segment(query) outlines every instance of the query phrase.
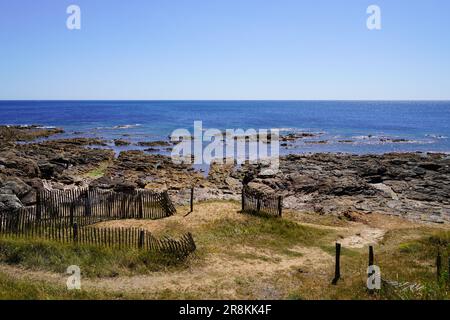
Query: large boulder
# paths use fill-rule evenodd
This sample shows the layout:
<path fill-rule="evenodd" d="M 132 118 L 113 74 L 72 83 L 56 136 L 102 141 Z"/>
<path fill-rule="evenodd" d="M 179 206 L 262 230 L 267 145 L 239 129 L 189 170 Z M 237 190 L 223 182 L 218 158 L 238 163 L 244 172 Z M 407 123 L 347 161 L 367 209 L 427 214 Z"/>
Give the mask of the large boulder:
<path fill-rule="evenodd" d="M 276 191 L 264 184 L 259 182 L 250 182 L 247 186 L 254 192 L 258 194 L 266 194 L 264 195 L 272 194 Z"/>
<path fill-rule="evenodd" d="M 6 178 L 2 178 L 2 181 L 0 183 L 0 194 L 7 195 L 15 195 L 20 201 L 24 205 L 31 205 L 35 203 L 36 197 L 36 193 L 35 189 L 17 177 L 8 177 Z"/>
<path fill-rule="evenodd" d="M 307 193 L 311 193 L 317 191 L 319 187 L 319 183 L 317 177 L 312 176 L 307 174 L 294 173 L 290 175 L 289 174 L 288 178 L 291 188 L 297 192 Z"/>
<path fill-rule="evenodd" d="M 361 179 L 354 177 L 349 176 L 347 177 L 328 177 L 320 181 L 319 190 L 318 188 L 319 193 L 329 195 L 340 196 L 347 195 L 351 196 L 359 194 L 369 195 L 373 195 L 378 192 L 370 185 Z"/>
<path fill-rule="evenodd" d="M 99 178 L 91 182 L 89 186 L 91 188 L 96 188 L 113 190 L 117 192 L 126 193 L 133 193 L 138 186 L 134 183 L 120 178 L 113 178 L 105 176 L 100 178 Z"/>
<path fill-rule="evenodd" d="M 101 177 L 92 181 L 89 185 L 90 188 L 107 189 L 113 189 L 114 187 L 119 181 L 110 177 L 106 176 L 102 176 L 104 177 Z"/>
<path fill-rule="evenodd" d="M 32 189 L 29 185 L 24 182 L 19 178 L 15 177 L 8 177 L 7 180 L 0 183 L 0 194 L 3 193 L 9 193 L 3 191 L 7 190 L 11 190 L 13 194 L 17 195 L 20 198 L 24 196 L 29 193 Z"/>
<path fill-rule="evenodd" d="M 29 177 L 35 177 L 39 176 L 40 172 L 39 168 L 37 164 L 34 160 L 24 157 L 21 155 L 11 151 L 8 151 L 0 153 L 0 165 L 5 168 L 12 170 L 19 175 Z"/>
<path fill-rule="evenodd" d="M 23 205 L 17 196 L 13 194 L 0 194 L 0 212 L 4 211 L 8 212 L 13 211 L 15 211 L 23 207 Z"/>
<path fill-rule="evenodd" d="M 137 186 L 136 184 L 128 181 L 124 181 L 119 183 L 118 183 L 114 186 L 113 190 L 116 192 L 125 193 L 132 193 L 136 190 Z"/>
<path fill-rule="evenodd" d="M 50 179 L 62 173 L 64 169 L 64 167 L 60 165 L 52 163 L 49 162 L 44 160 L 45 161 L 39 161 L 38 164 L 41 174 L 42 178 L 46 179 Z"/>

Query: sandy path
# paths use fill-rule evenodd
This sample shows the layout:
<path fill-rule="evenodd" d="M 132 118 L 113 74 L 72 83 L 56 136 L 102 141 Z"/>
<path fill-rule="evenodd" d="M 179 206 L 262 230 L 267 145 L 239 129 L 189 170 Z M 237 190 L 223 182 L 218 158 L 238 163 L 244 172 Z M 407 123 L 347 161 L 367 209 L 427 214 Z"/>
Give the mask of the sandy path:
<path fill-rule="evenodd" d="M 239 298 L 239 285 L 236 285 L 236 279 L 248 278 L 253 279 L 257 288 L 264 291 L 265 280 L 275 278 L 280 275 L 285 275 L 298 271 L 319 275 L 329 274 L 333 269 L 334 257 L 318 247 L 295 246 L 287 249 L 293 254 L 285 254 L 275 253 L 268 249 L 245 246 L 239 246 L 226 253 L 210 253 L 200 263 L 196 263 L 187 270 L 167 272 L 156 272 L 144 275 L 126 276 L 120 276 L 112 278 L 82 278 L 82 289 L 135 294 L 146 293 L 146 296 L 166 290 L 177 292 L 215 293 L 214 296 L 227 299 Z M 112 221 L 101 224 L 107 226 L 130 226 L 144 228 L 155 233 L 161 233 L 175 224 L 181 225 L 188 230 L 194 230 L 217 220 L 225 217 L 237 220 L 246 219 L 245 215 L 238 213 L 239 207 L 236 203 L 225 202 L 221 203 L 202 203 L 197 211 L 185 217 L 182 212 L 172 217 L 155 221 Z M 348 248 L 359 248 L 379 242 L 390 228 L 411 227 L 412 223 L 389 218 L 372 215 L 369 221 L 349 222 L 344 226 L 327 226 L 318 224 L 297 222 L 301 225 L 336 231 L 336 241 Z M 0 272 L 4 273 L 15 279 L 22 279 L 26 278 L 37 281 L 45 281 L 56 285 L 65 286 L 68 275 L 44 271 L 31 270 L 16 266 L 0 264 Z"/>

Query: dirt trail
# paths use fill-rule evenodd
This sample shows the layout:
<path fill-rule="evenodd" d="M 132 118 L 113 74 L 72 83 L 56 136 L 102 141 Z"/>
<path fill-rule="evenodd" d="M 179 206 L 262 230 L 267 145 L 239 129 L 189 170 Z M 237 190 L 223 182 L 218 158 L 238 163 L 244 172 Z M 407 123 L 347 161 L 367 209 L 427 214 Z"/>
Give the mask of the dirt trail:
<path fill-rule="evenodd" d="M 220 254 L 208 258 L 203 267 L 192 270 L 173 273 L 157 273 L 147 276 L 122 277 L 111 279 L 90 280 L 90 284 L 97 288 L 109 290 L 144 291 L 156 289 L 187 290 L 191 289 L 198 290 L 202 288 L 214 286 L 224 286 L 237 277 L 249 277 L 257 275 L 267 277 L 282 271 L 287 271 L 292 268 L 310 268 L 319 265 L 325 265 L 332 262 L 332 257 L 319 249 L 296 248 L 296 251 L 304 255 L 290 259 L 280 256 L 267 255 L 271 260 L 248 259 L 238 260 L 232 260 L 228 256 Z"/>
<path fill-rule="evenodd" d="M 294 247 L 290 249 L 301 256 L 288 257 L 280 255 L 274 255 L 267 251 L 254 252 L 254 248 L 243 247 L 238 250 L 245 254 L 251 252 L 260 258 L 230 259 L 229 255 L 219 254 L 211 255 L 200 268 L 175 272 L 156 272 L 148 275 L 122 276 L 111 278 L 82 278 L 83 289 L 105 290 L 115 292 L 125 292 L 137 294 L 147 292 L 154 292 L 156 288 L 160 291 L 164 290 L 183 291 L 198 291 L 207 288 L 232 288 L 236 277 L 252 277 L 256 275 L 265 278 L 281 272 L 288 272 L 292 269 L 300 269 L 314 272 L 320 265 L 320 268 L 326 267 L 332 263 L 332 256 L 317 248 Z M 43 271 L 30 270 L 15 266 L 0 264 L 0 271 L 16 279 L 26 278 L 31 280 L 48 282 L 64 286 L 67 280 L 68 275 Z M 236 298 L 236 291 L 232 289 L 223 293 L 229 298 Z"/>
<path fill-rule="evenodd" d="M 265 280 L 296 272 L 327 275 L 333 270 L 334 257 L 318 247 L 307 247 L 299 245 L 286 249 L 286 253 L 274 252 L 269 249 L 243 245 L 231 248 L 229 252 L 220 252 L 209 253 L 198 263 L 193 264 L 188 270 L 165 272 L 156 272 L 144 275 L 128 276 L 120 276 L 112 278 L 82 278 L 82 285 L 83 289 L 113 292 L 150 295 L 165 290 L 177 292 L 194 292 L 207 294 L 213 292 L 215 297 L 229 299 L 242 298 L 238 291 L 239 287 L 236 283 L 237 279 L 251 279 L 256 291 L 264 292 Z M 165 219 L 154 221 L 113 221 L 102 223 L 103 226 L 130 226 L 144 228 L 155 233 L 162 233 L 166 230 L 181 225 L 185 230 L 194 231 L 205 225 L 225 217 L 237 220 L 247 219 L 244 215 L 238 213 L 239 207 L 236 203 L 224 202 L 205 203 L 198 206 L 195 212 L 186 217 L 181 212 L 177 215 Z M 391 228 L 410 226 L 409 222 L 404 222 L 387 221 L 385 217 L 380 217 L 373 215 L 369 220 L 349 222 L 339 226 L 331 226 L 295 221 L 302 225 L 327 230 L 332 230 L 336 235 L 335 241 L 339 241 L 344 247 L 358 249 L 370 244 L 374 244 L 383 239 L 385 232 Z M 0 272 L 4 273 L 13 278 L 20 279 L 27 278 L 36 281 L 40 280 L 65 287 L 68 275 L 42 271 L 29 270 L 21 267 L 0 264 Z"/>
<path fill-rule="evenodd" d="M 36 281 L 43 281 L 48 282 L 54 284 L 60 284 L 62 285 L 66 283 L 67 277 L 63 274 L 45 271 L 39 270 L 32 270 L 24 268 L 20 266 L 14 266 L 1 263 L 0 266 L 0 272 L 5 274 L 14 279 L 28 279 Z"/>

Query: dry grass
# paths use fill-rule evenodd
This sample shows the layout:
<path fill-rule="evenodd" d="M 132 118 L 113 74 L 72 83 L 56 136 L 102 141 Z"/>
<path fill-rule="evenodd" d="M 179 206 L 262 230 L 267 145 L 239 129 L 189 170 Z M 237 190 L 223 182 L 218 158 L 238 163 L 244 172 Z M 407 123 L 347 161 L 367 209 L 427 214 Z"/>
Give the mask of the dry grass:
<path fill-rule="evenodd" d="M 238 222 L 242 222 L 246 220 L 246 216 L 239 213 L 239 207 L 236 202 L 206 202 L 196 206 L 194 212 L 186 216 L 189 211 L 189 207 L 177 207 L 177 215 L 158 220 L 120 220 L 110 221 L 98 224 L 99 227 L 138 227 L 157 235 L 172 235 L 181 234 L 187 232 L 191 232 L 195 234 L 203 227 L 224 219 L 229 219 Z"/>
<path fill-rule="evenodd" d="M 417 296 L 402 296 L 408 298 L 448 297 L 445 291 L 431 287 L 435 278 L 433 271 L 434 242 L 428 239 L 435 233 L 440 240 L 445 226 L 425 226 L 393 217 L 378 215 L 360 216 L 355 222 L 328 216 L 319 216 L 287 212 L 282 219 L 257 217 L 239 213 L 240 206 L 238 202 L 217 201 L 196 204 L 194 212 L 185 217 L 188 207 L 178 208 L 178 215 L 164 219 L 153 221 L 142 221 L 130 220 L 104 222 L 101 226 L 139 227 L 159 235 L 176 235 L 189 231 L 193 233 L 198 249 L 185 268 L 168 271 L 156 271 L 149 274 L 126 276 L 119 273 L 116 277 L 87 279 L 84 283 L 84 290 L 95 290 L 112 294 L 138 295 L 145 298 L 170 299 L 369 299 L 382 299 L 394 297 L 383 292 L 370 296 L 365 289 L 368 243 L 375 243 L 375 258 L 384 276 L 392 280 L 422 282 L 427 285 L 427 293 Z M 334 241 L 345 243 L 342 253 L 342 279 L 336 287 L 330 284 L 334 270 Z M 35 269 L 32 274 L 37 278 L 55 282 L 54 278 L 49 277 Z"/>

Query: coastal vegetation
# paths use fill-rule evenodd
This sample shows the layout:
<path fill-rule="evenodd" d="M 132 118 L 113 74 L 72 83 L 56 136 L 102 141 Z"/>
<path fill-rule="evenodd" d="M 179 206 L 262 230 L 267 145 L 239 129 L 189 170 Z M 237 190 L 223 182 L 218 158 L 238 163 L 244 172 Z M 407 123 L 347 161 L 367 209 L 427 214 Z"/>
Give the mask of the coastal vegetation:
<path fill-rule="evenodd" d="M 436 278 L 435 261 L 438 247 L 446 262 L 449 242 L 449 230 L 444 226 L 433 226 L 420 224 L 399 218 L 376 214 L 366 216 L 360 221 L 347 217 L 340 218 L 288 211 L 282 219 L 253 216 L 240 213 L 239 202 L 230 201 L 208 201 L 195 204 L 195 211 L 187 216 L 188 207 L 178 207 L 178 215 L 154 221 L 140 221 L 128 220 L 102 222 L 102 226 L 135 225 L 160 235 L 173 235 L 188 231 L 194 234 L 198 249 L 189 259 L 181 261 L 163 257 L 157 257 L 138 251 L 120 251 L 103 248 L 65 244 L 43 241 L 27 241 L 14 239 L 0 240 L 0 273 L 6 282 L 1 287 L 0 296 L 5 298 L 17 296 L 19 287 L 29 292 L 28 297 L 52 298 L 59 294 L 58 299 L 85 298 L 109 298 L 132 299 L 139 292 L 139 298 L 176 299 L 190 298 L 241 299 L 449 299 L 447 275 L 445 270 L 439 283 Z M 375 263 L 380 266 L 383 278 L 393 281 L 420 285 L 421 290 L 405 290 L 383 286 L 381 291 L 370 294 L 366 289 L 367 249 L 368 244 L 375 244 Z M 63 289 L 66 280 L 65 269 L 72 264 L 78 264 L 82 272 L 82 290 L 78 292 L 68 292 Z M 341 267 L 342 277 L 336 286 L 331 285 L 334 269 L 334 242 L 341 242 L 343 247 Z M 24 284 L 23 278 L 30 279 Z"/>

